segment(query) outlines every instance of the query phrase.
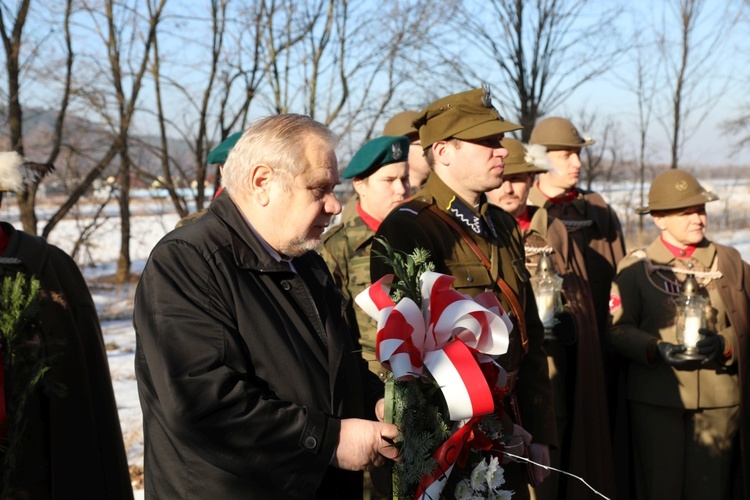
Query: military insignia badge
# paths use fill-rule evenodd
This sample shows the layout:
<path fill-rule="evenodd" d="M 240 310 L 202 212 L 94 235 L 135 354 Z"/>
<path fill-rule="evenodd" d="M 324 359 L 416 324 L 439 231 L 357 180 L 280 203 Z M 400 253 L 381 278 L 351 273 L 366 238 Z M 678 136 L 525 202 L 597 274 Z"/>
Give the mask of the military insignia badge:
<path fill-rule="evenodd" d="M 609 309 L 610 313 L 613 313 L 620 309 L 622 305 L 621 299 L 619 295 L 617 294 L 611 294 L 609 300 Z"/>
<path fill-rule="evenodd" d="M 400 143 L 396 142 L 397 143 L 393 143 L 391 147 L 392 151 L 392 156 L 395 161 L 399 160 L 402 158 L 403 154 Z"/>
<path fill-rule="evenodd" d="M 682 180 L 678 182 L 677 182 L 675 186 L 675 189 L 678 191 L 685 191 L 688 189 L 688 185 L 686 181 Z"/>

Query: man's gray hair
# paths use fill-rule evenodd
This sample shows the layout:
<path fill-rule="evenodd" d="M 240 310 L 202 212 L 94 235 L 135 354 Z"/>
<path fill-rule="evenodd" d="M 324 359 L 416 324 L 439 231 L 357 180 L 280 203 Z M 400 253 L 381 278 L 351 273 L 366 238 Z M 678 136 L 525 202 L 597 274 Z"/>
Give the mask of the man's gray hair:
<path fill-rule="evenodd" d="M 254 122 L 246 129 L 229 154 L 222 171 L 222 186 L 230 193 L 240 194 L 250 191 L 250 171 L 257 165 L 265 165 L 273 169 L 288 174 L 280 176 L 285 188 L 289 188 L 292 179 L 308 167 L 305 155 L 308 140 L 315 138 L 327 143 L 333 148 L 337 142 L 337 136 L 326 126 L 305 115 L 293 114 L 281 114 L 266 117 Z"/>

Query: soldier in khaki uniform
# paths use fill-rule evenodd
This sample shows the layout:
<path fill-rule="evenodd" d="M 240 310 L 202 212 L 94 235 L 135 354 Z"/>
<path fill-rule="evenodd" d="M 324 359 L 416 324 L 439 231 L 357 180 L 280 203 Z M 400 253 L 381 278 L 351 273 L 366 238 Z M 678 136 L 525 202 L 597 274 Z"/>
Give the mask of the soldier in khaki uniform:
<path fill-rule="evenodd" d="M 373 238 L 381 222 L 394 207 L 403 202 L 410 192 L 408 155 L 409 151 L 409 139 L 404 136 L 381 137 L 368 142 L 357 151 L 343 173 L 342 178 L 352 179 L 359 200 L 355 208 L 356 214 L 326 232 L 319 250 L 328 265 L 337 287 L 341 290 L 347 300 L 347 317 L 362 349 L 362 354 L 373 372 L 384 378 L 385 371 L 375 357 L 377 324 L 359 308 L 354 305 L 353 298 L 370 285 L 370 249 Z"/>
<path fill-rule="evenodd" d="M 563 299 L 565 307 L 550 335 L 546 335 L 544 345 L 547 354 L 560 447 L 551 451 L 551 465 L 584 478 L 595 489 L 611 498 L 615 491 L 614 474 L 599 335 L 591 326 L 596 320 L 591 293 L 587 282 L 580 248 L 569 239 L 564 222 L 549 215 L 545 208 L 527 205 L 528 195 L 537 174 L 547 172 L 546 148 L 540 145 L 528 146 L 513 138 L 504 138 L 500 143 L 510 152 L 505 161 L 505 170 L 501 187 L 487 193 L 488 201 L 498 206 L 516 218 L 524 241 L 527 267 L 533 275 L 543 253 L 549 254 L 557 272 L 563 279 Z M 537 499 L 573 498 L 578 499 L 595 498 L 595 494 L 579 481 L 569 480 L 567 476 L 554 473 L 533 491 Z"/>
<path fill-rule="evenodd" d="M 629 360 L 627 392 L 630 410 L 636 493 L 638 499 L 726 499 L 730 491 L 730 470 L 740 470 L 732 465 L 732 459 L 740 454 L 746 471 L 748 430 L 747 399 L 742 392 L 747 376 L 748 336 L 750 332 L 750 267 L 733 248 L 720 245 L 705 238 L 706 224 L 705 203 L 719 198 L 705 190 L 691 174 L 678 170 L 670 170 L 656 177 L 649 191 L 649 206 L 639 209 L 639 213 L 650 213 L 662 234 L 644 251 L 637 251 L 621 262 L 612 289 L 611 303 L 612 325 L 610 336 L 613 346 Z M 710 305 L 697 351 L 706 357 L 702 362 L 682 359 L 679 353 L 685 348 L 676 345 L 675 306 L 681 285 L 689 275 L 697 279 L 700 294 Z M 738 429 L 743 446 L 738 445 Z M 735 490 L 738 499 L 743 494 Z"/>
<path fill-rule="evenodd" d="M 419 111 L 407 110 L 394 115 L 386 124 L 383 131 L 383 136 L 397 136 L 404 135 L 408 137 L 410 141 L 409 156 L 408 160 L 409 164 L 409 177 L 412 193 L 417 192 L 425 183 L 430 173 L 430 168 L 424 156 L 424 152 L 422 148 L 418 130 L 414 127 L 413 122 L 419 115 Z"/>
<path fill-rule="evenodd" d="M 594 302 L 597 329 L 601 340 L 605 334 L 609 320 L 608 307 L 608 296 L 617 265 L 625 256 L 624 238 L 619 220 L 615 212 L 604 200 L 600 194 L 578 187 L 579 176 L 582 165 L 579 156 L 582 148 L 596 143 L 593 139 L 583 137 L 569 120 L 559 117 L 549 117 L 538 122 L 530 135 L 529 144 L 538 144 L 546 147 L 551 169 L 546 173 L 540 174 L 529 195 L 529 204 L 546 208 L 550 215 L 563 221 L 571 239 L 580 248 L 583 261 L 579 267 L 587 272 L 583 277 L 589 284 Z M 615 418 L 620 367 L 616 363 L 617 358 L 602 341 L 611 427 Z"/>
<path fill-rule="evenodd" d="M 557 443 L 546 357 L 542 347 L 544 331 L 537 312 L 524 260 L 523 242 L 514 218 L 488 202 L 484 193 L 501 185 L 504 161 L 508 153 L 500 144 L 503 134 L 521 127 L 504 120 L 493 106 L 488 90 L 476 89 L 439 99 L 423 109 L 415 122 L 432 172 L 425 185 L 411 200 L 391 212 L 381 225 L 377 235 L 386 239 L 393 248 L 409 253 L 418 247 L 429 250 L 437 272 L 454 276 L 453 288 L 472 297 L 486 290 L 493 290 L 514 321 L 509 350 L 498 361 L 509 374 L 503 428 L 508 435 L 523 436 L 523 444 L 516 438 L 511 444 L 514 450 L 526 443 L 531 459 L 544 464 L 549 464 L 549 446 Z M 528 466 L 518 463 L 505 464 L 505 488 L 515 490 L 514 498 L 528 498 Z M 371 257 L 371 279 L 375 281 L 391 271 L 382 259 Z M 532 480 L 540 482 L 550 473 L 536 466 Z M 376 240 L 372 250 L 385 251 Z"/>

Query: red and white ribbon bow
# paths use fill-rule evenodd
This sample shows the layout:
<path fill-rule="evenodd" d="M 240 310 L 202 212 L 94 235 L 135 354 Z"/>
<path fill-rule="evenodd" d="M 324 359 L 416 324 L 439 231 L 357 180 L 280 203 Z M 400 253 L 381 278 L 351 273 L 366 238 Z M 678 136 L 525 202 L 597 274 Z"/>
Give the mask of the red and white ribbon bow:
<path fill-rule="evenodd" d="M 392 371 L 396 380 L 408 380 L 422 375 L 425 366 L 441 388 L 448 406 L 450 420 L 457 421 L 493 412 L 494 404 L 489 386 L 477 363 L 490 361 L 492 357 L 507 352 L 512 323 L 493 293 L 485 292 L 473 298 L 464 295 L 451 288 L 454 277 L 434 272 L 424 272 L 420 279 L 422 310 L 408 297 L 395 304 L 388 294 L 389 284 L 393 279 L 392 275 L 385 276 L 357 296 L 354 301 L 378 323 L 376 356 L 386 369 Z"/>

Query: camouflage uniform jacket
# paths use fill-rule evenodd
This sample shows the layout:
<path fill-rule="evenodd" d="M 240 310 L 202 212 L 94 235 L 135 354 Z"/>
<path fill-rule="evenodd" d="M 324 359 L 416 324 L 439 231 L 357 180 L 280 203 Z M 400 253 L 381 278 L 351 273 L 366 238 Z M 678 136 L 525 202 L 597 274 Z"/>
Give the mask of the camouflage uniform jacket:
<path fill-rule="evenodd" d="M 544 333 L 524 264 L 523 244 L 515 219 L 504 211 L 489 204 L 482 195 L 479 211 L 471 209 L 473 217 L 488 217 L 496 229 L 496 237 L 485 237 L 470 230 L 466 231 L 492 263 L 489 272 L 466 242 L 438 216 L 427 209 L 430 204 L 445 212 L 458 197 L 437 175 L 431 175 L 421 190 L 409 201 L 392 211 L 381 224 L 377 235 L 386 239 L 393 248 L 410 253 L 418 246 L 429 251 L 437 272 L 452 275 L 455 279 L 453 286 L 459 292 L 473 296 L 487 290 L 493 290 L 507 311 L 511 310 L 496 284 L 497 275 L 502 276 L 517 295 L 524 310 L 529 344 L 528 352 L 524 353 L 517 327 L 511 331 L 509 351 L 497 360 L 509 374 L 517 371 L 517 383 L 514 390 L 523 417 L 522 426 L 533 435 L 533 442 L 556 445 L 557 440 L 546 356 L 542 346 Z M 374 281 L 392 271 L 381 259 L 371 258 L 371 280 Z M 510 406 L 506 404 L 506 416 L 503 422 L 503 429 L 512 429 L 509 415 Z M 376 241 L 372 250 L 385 251 Z"/>
<path fill-rule="evenodd" d="M 377 328 L 376 322 L 366 314 L 354 302 L 354 298 L 370 285 L 370 250 L 375 234 L 357 214 L 355 209 L 354 215 L 327 231 L 323 237 L 319 252 L 324 259 L 334 279 L 335 285 L 346 298 L 346 318 L 368 364 L 371 370 L 383 378 L 385 373 L 381 365 L 375 361 L 375 351 Z"/>

